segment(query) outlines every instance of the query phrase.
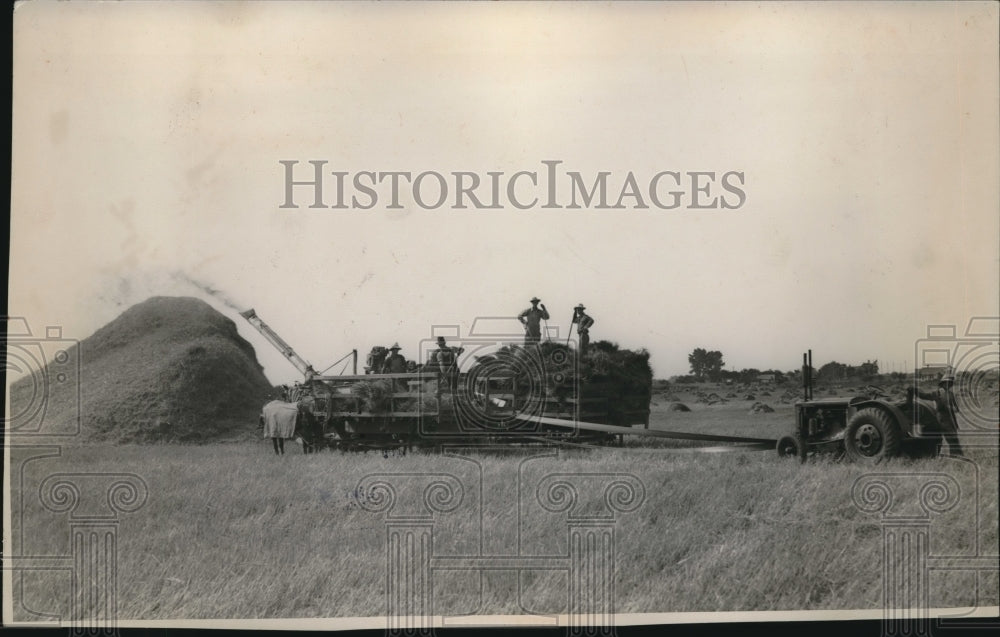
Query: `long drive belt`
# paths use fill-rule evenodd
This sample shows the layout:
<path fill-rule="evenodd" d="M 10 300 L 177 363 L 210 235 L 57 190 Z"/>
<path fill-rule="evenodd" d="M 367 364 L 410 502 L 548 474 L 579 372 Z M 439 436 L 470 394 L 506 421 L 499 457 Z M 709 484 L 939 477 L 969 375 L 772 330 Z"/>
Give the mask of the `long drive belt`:
<path fill-rule="evenodd" d="M 767 446 L 772 449 L 777 443 L 777 439 L 744 437 L 669 431 L 652 429 L 641 429 L 562 419 L 524 414 L 515 414 L 518 418 L 526 421 L 569 429 L 603 432 L 620 435 L 630 435 L 681 440 L 721 442 L 739 443 L 757 446 Z"/>

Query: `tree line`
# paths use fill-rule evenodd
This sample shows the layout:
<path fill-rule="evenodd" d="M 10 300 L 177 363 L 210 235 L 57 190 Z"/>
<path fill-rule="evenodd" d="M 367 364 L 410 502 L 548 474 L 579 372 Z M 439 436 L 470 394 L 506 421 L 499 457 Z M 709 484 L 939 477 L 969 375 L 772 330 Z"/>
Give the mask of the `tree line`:
<path fill-rule="evenodd" d="M 781 383 L 791 378 L 800 379 L 802 371 L 798 369 L 786 372 L 782 370 L 749 368 L 738 370 L 725 370 L 725 361 L 721 351 L 696 347 L 688 357 L 691 375 L 675 377 L 676 382 L 699 382 L 703 381 L 722 382 L 729 381 L 743 383 L 754 383 L 764 378 L 768 378 L 774 382 Z M 857 366 L 832 361 L 822 366 L 817 370 L 813 367 L 812 374 L 815 379 L 829 381 L 850 378 L 858 378 L 862 380 L 870 380 L 879 375 L 878 360 L 869 360 Z"/>

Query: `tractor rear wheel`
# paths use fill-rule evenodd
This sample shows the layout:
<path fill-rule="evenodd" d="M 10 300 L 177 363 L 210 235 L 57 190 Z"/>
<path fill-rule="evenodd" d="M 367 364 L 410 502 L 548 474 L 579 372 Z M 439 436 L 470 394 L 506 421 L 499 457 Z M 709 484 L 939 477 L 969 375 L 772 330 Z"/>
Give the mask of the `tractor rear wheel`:
<path fill-rule="evenodd" d="M 901 433 L 896 423 L 881 409 L 869 408 L 860 411 L 851 418 L 847 425 L 844 438 L 844 443 L 847 454 L 852 460 L 866 462 L 877 462 L 887 458 L 898 456 L 901 450 Z"/>

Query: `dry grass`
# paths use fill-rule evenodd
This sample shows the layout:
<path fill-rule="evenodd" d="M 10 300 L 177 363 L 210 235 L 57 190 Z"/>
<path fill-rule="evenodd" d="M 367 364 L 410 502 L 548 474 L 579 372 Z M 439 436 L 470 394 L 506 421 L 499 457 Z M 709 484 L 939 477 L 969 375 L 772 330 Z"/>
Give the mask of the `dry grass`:
<path fill-rule="evenodd" d="M 645 503 L 636 512 L 619 515 L 616 527 L 618 612 L 880 608 L 881 529 L 877 518 L 857 510 L 851 499 L 851 485 L 871 468 L 819 458 L 802 465 L 769 452 L 699 453 L 683 442 L 552 453 L 541 449 L 471 454 L 472 461 L 419 451 L 405 456 L 327 453 L 303 456 L 294 444 L 285 457 L 275 457 L 263 442 L 238 444 L 81 447 L 65 450 L 62 458 L 28 464 L 26 501 L 27 549 L 38 555 L 68 553 L 66 520 L 43 511 L 37 504 L 37 483 L 51 471 L 118 471 L 139 473 L 150 486 L 149 502 L 141 511 L 124 517 L 120 529 L 119 618 L 220 618 L 374 616 L 384 613 L 384 527 L 380 516 L 361 509 L 352 489 L 366 473 L 449 472 L 473 486 L 482 470 L 485 487 L 481 495 L 473 488 L 455 512 L 439 517 L 434 550 L 439 555 L 485 552 L 499 554 L 517 551 L 519 528 L 522 554 L 558 554 L 566 551 L 566 518 L 532 506 L 536 481 L 550 473 L 628 472 L 640 478 L 646 490 Z M 981 476 L 972 465 L 943 458 L 887 462 L 878 472 L 948 472 L 961 484 L 963 497 L 956 509 L 933 520 L 932 551 L 942 554 L 997 553 L 997 451 L 975 450 Z M 435 575 L 435 612 L 470 613 L 564 612 L 566 577 L 560 574 L 495 572 L 480 580 L 478 574 L 447 571 Z M 776 413 L 751 416 L 743 402 L 709 406 L 692 404 L 692 413 L 666 412 L 668 401 L 655 398 L 653 425 L 658 428 L 778 437 L 789 425 L 792 407 L 775 404 Z M 63 608 L 67 596 L 64 575 L 28 574 L 22 599 L 29 609 Z M 972 604 L 975 587 L 959 573 L 932 577 L 932 606 Z M 980 579 L 980 603 L 998 603 L 995 572 Z M 916 498 L 916 486 L 901 489 L 902 502 Z"/>

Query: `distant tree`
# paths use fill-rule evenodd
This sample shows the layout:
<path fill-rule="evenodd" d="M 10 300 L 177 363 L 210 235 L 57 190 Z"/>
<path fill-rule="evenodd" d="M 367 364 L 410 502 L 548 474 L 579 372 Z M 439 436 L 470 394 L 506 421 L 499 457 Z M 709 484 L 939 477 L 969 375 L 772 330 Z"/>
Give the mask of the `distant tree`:
<path fill-rule="evenodd" d="M 847 374 L 849 369 L 847 365 L 835 361 L 831 361 L 820 367 L 817 374 L 817 378 L 827 381 L 844 378 Z"/>
<path fill-rule="evenodd" d="M 773 374 L 775 383 L 782 383 L 786 381 L 785 373 L 779 370 L 773 369 L 764 370 L 764 371 L 760 373 L 767 374 Z"/>
<path fill-rule="evenodd" d="M 786 373 L 786 376 L 791 379 L 797 381 L 801 381 L 802 379 L 803 368 L 798 368 L 790 371 Z M 810 367 L 809 369 L 811 378 L 816 379 L 817 375 L 817 371 L 815 367 Z"/>
<path fill-rule="evenodd" d="M 734 370 L 721 370 L 719 377 L 722 381 L 729 382 L 740 382 L 741 378 L 741 373 Z"/>
<path fill-rule="evenodd" d="M 757 381 L 760 374 L 760 370 L 753 368 L 746 368 L 748 369 L 743 369 L 739 372 L 739 376 L 740 382 L 745 383 L 753 383 Z"/>
<path fill-rule="evenodd" d="M 706 377 L 710 380 L 717 381 L 725 364 L 721 351 L 708 351 L 703 348 L 695 348 L 688 358 L 692 374 L 701 379 Z"/>
<path fill-rule="evenodd" d="M 866 380 L 869 380 L 878 375 L 879 371 L 877 360 L 869 360 L 859 366 L 858 370 L 861 377 Z"/>

